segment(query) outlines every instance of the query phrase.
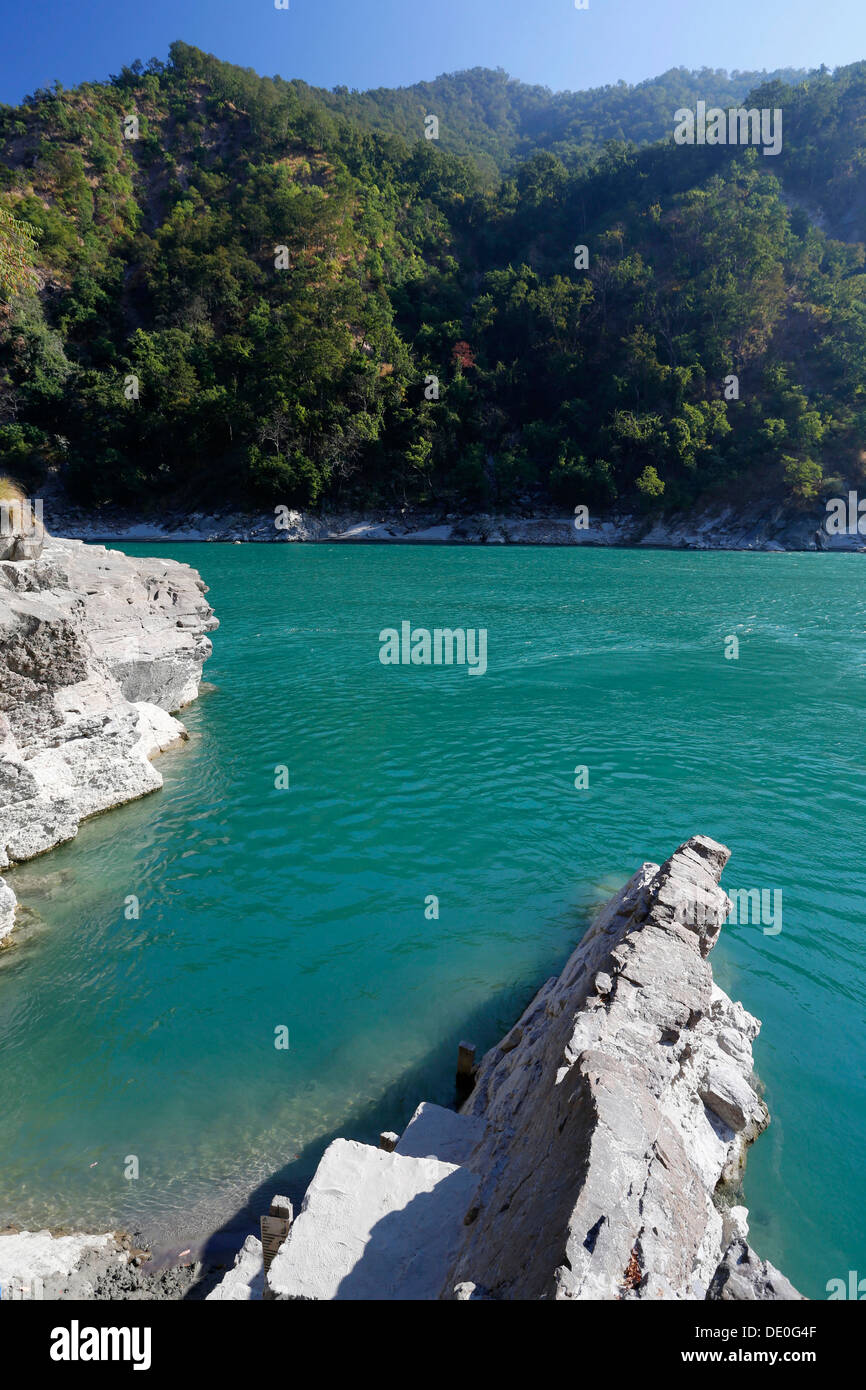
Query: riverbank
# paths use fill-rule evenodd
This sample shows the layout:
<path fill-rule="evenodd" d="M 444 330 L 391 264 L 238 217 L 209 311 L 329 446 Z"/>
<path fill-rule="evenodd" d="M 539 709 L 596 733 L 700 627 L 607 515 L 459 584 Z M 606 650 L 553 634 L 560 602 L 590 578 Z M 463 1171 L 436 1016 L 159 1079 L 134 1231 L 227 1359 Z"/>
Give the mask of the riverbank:
<path fill-rule="evenodd" d="M 74 508 L 57 496 L 45 500 L 45 524 L 67 536 L 89 541 L 143 541 L 255 543 L 318 542 L 442 545 L 614 546 L 695 550 L 794 551 L 858 551 L 866 548 L 866 536 L 828 533 L 825 527 L 826 513 L 823 508 L 794 513 L 779 506 L 736 509 L 730 506 L 657 518 L 626 512 L 601 513 L 582 519 L 555 509 L 535 509 L 516 514 L 447 512 L 428 510 L 311 512 L 283 507 L 254 511 L 228 510 L 212 513 L 163 510 L 151 517 L 113 508 L 97 512 Z"/>

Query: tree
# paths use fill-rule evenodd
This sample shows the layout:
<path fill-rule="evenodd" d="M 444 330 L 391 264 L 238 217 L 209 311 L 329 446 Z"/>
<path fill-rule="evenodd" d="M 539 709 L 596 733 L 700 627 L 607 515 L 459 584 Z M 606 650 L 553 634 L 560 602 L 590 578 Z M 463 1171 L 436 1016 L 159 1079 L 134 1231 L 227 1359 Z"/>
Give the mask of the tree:
<path fill-rule="evenodd" d="M 636 480 L 636 487 L 643 497 L 648 500 L 657 499 L 663 495 L 665 488 L 665 483 L 659 476 L 655 466 L 647 465 Z"/>
<path fill-rule="evenodd" d="M 822 467 L 811 459 L 800 459 L 790 456 L 783 456 L 784 473 L 786 482 L 793 496 L 800 501 L 809 501 L 817 497 L 823 477 Z"/>
<path fill-rule="evenodd" d="M 28 222 L 17 219 L 0 204 L 0 296 L 7 300 L 34 286 L 37 277 L 32 263 L 37 247 L 36 230 Z"/>

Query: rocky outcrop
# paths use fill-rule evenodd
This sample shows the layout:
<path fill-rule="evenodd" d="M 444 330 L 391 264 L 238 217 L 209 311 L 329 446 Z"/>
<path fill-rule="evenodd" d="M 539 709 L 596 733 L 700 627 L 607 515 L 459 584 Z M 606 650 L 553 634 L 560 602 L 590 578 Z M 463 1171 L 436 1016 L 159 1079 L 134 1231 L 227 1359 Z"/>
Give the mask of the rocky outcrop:
<path fill-rule="evenodd" d="M 197 697 L 203 663 L 212 649 L 207 633 L 218 625 L 205 598 L 206 587 L 191 567 L 167 560 L 129 558 L 116 551 L 46 536 L 32 559 L 0 560 L 0 868 L 31 858 L 73 837 L 82 819 L 141 796 L 163 785 L 150 759 L 186 734 L 172 714 Z"/>
<path fill-rule="evenodd" d="M 211 1284 L 218 1272 L 196 1262 L 155 1269 L 148 1267 L 149 1252 L 139 1247 L 131 1236 L 119 1233 L 86 1234 L 52 1232 L 47 1229 L 39 1231 L 0 1231 L 0 1301 L 58 1300 L 63 1301 L 160 1301 L 204 1298 L 200 1289 Z"/>
<path fill-rule="evenodd" d="M 662 866 L 645 864 L 603 910 L 558 977 L 550 978 L 503 1041 L 484 1056 L 461 1114 L 422 1105 L 392 1153 L 338 1139 L 326 1151 L 303 1205 L 267 1275 L 268 1296 L 278 1299 L 424 1298 L 522 1300 L 612 1300 L 800 1297 L 785 1278 L 749 1250 L 745 1209 L 734 1204 L 748 1146 L 769 1121 L 753 1075 L 751 1046 L 760 1024 L 714 984 L 708 958 L 731 904 L 718 882 L 730 851 L 700 835 L 687 842 Z"/>
<path fill-rule="evenodd" d="M 761 1025 L 715 986 L 707 958 L 731 904 L 717 883 L 730 852 L 709 839 L 695 836 L 663 866 L 644 865 L 603 912 L 559 976 L 547 982 L 506 1039 L 483 1059 L 466 1113 L 485 1120 L 485 1134 L 471 1161 L 484 1174 L 479 1211 L 448 1280 L 451 1287 L 471 1281 L 494 1297 L 704 1299 L 724 1254 L 723 1193 L 738 1183 L 747 1147 L 769 1120 L 752 1078 L 751 1044 Z"/>

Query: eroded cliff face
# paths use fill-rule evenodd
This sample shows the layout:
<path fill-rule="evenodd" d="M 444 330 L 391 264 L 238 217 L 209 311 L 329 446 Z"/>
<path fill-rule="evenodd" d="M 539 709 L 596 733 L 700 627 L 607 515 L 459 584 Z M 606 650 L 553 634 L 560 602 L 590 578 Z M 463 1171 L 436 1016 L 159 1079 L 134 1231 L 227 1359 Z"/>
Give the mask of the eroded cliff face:
<path fill-rule="evenodd" d="M 422 1103 L 392 1152 L 340 1139 L 329 1146 L 286 1239 L 266 1275 L 265 1296 L 277 1299 L 436 1298 L 518 1300 L 735 1299 L 800 1298 L 788 1281 L 747 1246 L 746 1208 L 735 1204 L 747 1146 L 769 1122 L 752 1073 L 752 1043 L 761 1025 L 714 984 L 707 956 L 732 905 L 718 883 L 730 851 L 701 835 L 682 845 L 662 867 L 646 863 L 604 909 L 559 976 L 547 981 L 509 1034 L 480 1062 L 474 1090 L 459 1114 Z M 234 1273 L 226 1297 L 252 1297 L 249 1278 Z"/>
<path fill-rule="evenodd" d="M 732 1244 L 745 1235 L 745 1209 L 733 1205 L 747 1147 L 769 1121 L 754 1080 L 751 1045 L 761 1024 L 714 985 L 708 957 L 731 903 L 717 883 L 730 851 L 708 838 L 696 837 L 681 846 L 664 866 L 644 865 L 604 910 L 558 977 L 547 982 L 505 1040 L 484 1057 L 464 1113 L 484 1123 L 484 1133 L 469 1162 L 481 1176 L 477 1208 L 446 1286 L 473 1285 L 490 1296 L 567 1299 L 705 1299 Z M 786 1280 L 777 1276 L 775 1297 L 796 1297 Z"/>
<path fill-rule="evenodd" d="M 207 633 L 218 625 L 205 598 L 206 587 L 193 569 L 175 561 L 131 558 L 106 548 L 45 537 L 26 559 L 0 559 L 0 868 L 31 858 L 73 837 L 82 819 L 146 794 L 163 784 L 150 758 L 186 735 L 183 726 L 171 715 L 197 696 L 203 663 L 212 649 Z"/>

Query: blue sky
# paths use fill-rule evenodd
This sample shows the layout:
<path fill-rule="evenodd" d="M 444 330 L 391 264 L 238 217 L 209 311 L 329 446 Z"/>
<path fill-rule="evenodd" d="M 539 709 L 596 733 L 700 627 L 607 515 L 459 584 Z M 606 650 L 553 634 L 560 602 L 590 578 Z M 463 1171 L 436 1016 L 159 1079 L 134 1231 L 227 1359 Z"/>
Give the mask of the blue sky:
<path fill-rule="evenodd" d="M 17 103 L 26 93 L 59 79 L 66 86 L 105 76 L 138 57 L 164 56 L 175 37 L 265 74 L 301 78 L 318 85 L 359 87 L 404 85 L 448 71 L 479 65 L 503 68 L 521 80 L 572 89 L 654 76 L 672 66 L 754 68 L 834 66 L 866 58 L 866 0 L 589 0 L 589 10 L 576 11 L 573 0 L 290 0 L 289 11 L 276 11 L 273 0 L 23 0 L 0 0 L 0 102 Z"/>

